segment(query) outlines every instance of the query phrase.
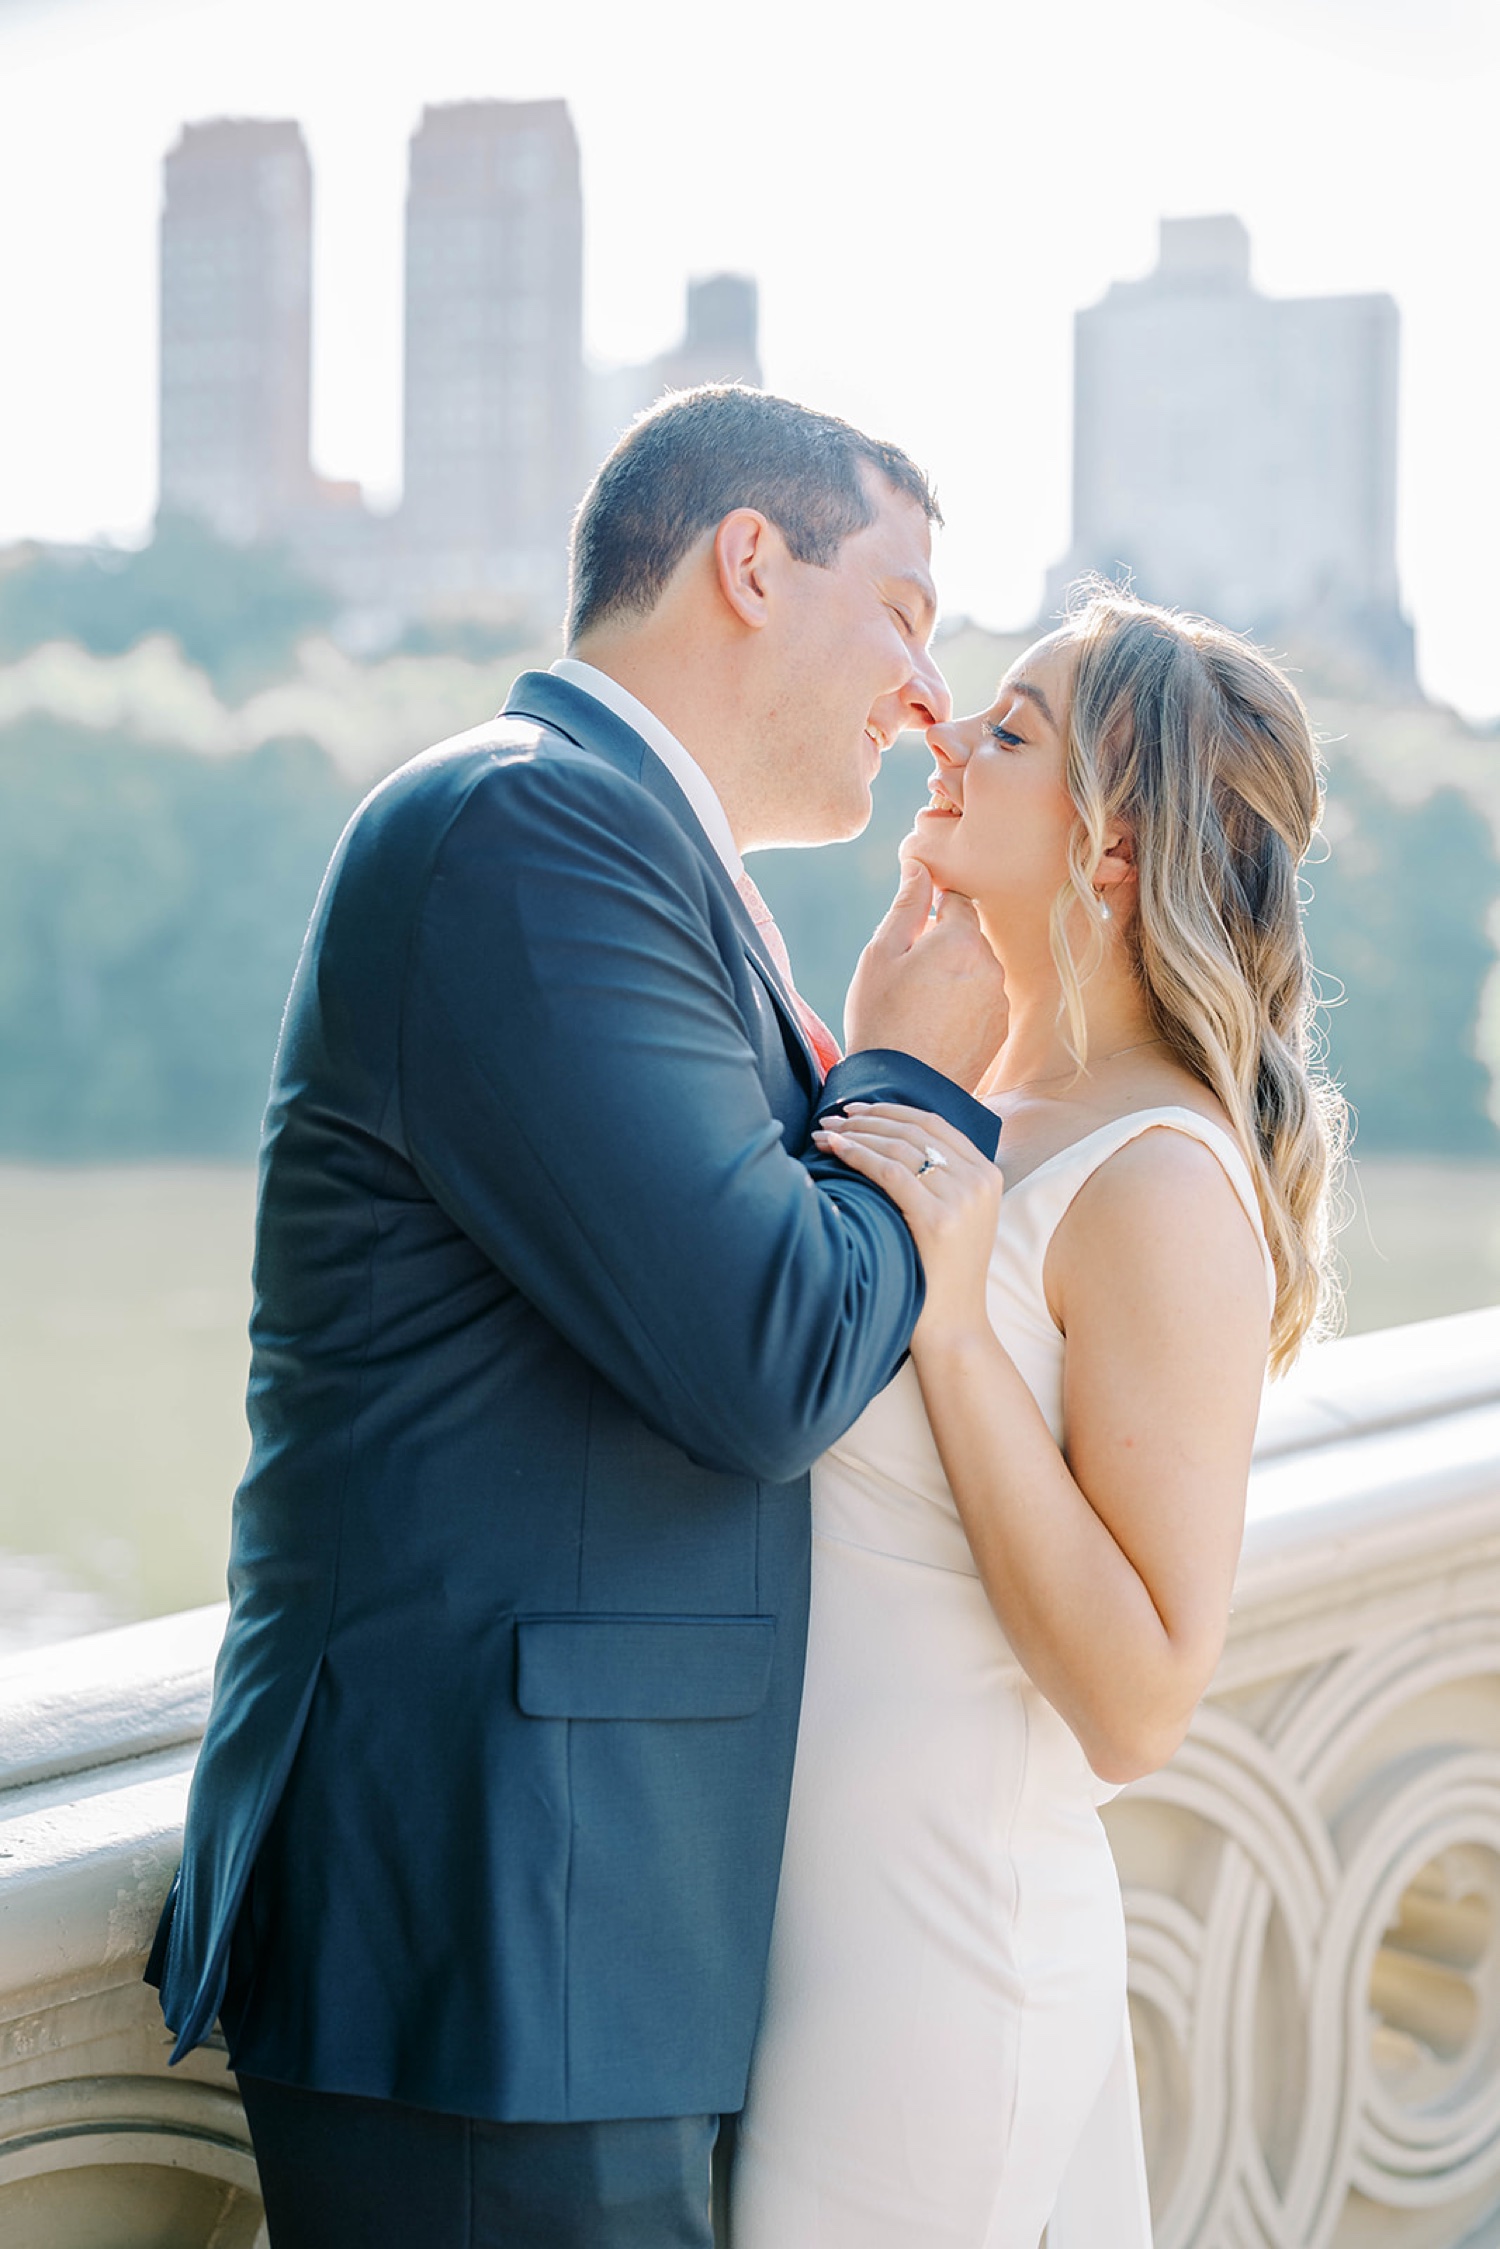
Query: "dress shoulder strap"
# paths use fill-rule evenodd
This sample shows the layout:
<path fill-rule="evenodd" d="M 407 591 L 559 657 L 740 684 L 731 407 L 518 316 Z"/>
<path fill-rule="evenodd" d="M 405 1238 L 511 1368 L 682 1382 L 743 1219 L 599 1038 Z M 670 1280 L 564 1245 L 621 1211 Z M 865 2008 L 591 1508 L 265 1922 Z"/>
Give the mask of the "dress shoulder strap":
<path fill-rule="evenodd" d="M 1273 1306 L 1277 1284 L 1252 1175 L 1243 1152 L 1228 1129 L 1186 1107 L 1174 1105 L 1138 1111 L 1113 1120 L 1059 1151 L 1005 1192 L 999 1233 L 1033 1270 L 1039 1287 L 1044 1256 L 1058 1224 L 1087 1180 L 1118 1150 L 1151 1129 L 1162 1128 L 1177 1130 L 1205 1145 L 1219 1162 L 1242 1204 L 1260 1246 Z M 998 1162 L 1004 1170 L 1003 1136 Z"/>

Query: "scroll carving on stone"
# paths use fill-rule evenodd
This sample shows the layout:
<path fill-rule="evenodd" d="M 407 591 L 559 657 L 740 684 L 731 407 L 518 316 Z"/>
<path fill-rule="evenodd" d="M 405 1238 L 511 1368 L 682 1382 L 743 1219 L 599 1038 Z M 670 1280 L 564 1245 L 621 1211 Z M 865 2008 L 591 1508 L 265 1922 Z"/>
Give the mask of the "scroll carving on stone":
<path fill-rule="evenodd" d="M 1206 1703 L 1175 1760 L 1109 1806 L 1106 1816 L 1125 1887 L 1131 1951 L 1131 1994 L 1159 2249 L 1459 2249 L 1500 2206 L 1500 1614 L 1488 1611 L 1439 1619 Z"/>

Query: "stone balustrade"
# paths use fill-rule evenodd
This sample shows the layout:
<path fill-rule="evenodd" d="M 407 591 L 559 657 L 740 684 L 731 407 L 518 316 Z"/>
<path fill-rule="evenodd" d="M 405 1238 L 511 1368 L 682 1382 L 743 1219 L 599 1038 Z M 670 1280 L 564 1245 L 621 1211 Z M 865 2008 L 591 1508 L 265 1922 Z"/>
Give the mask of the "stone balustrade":
<path fill-rule="evenodd" d="M 201 2050 L 171 2074 L 156 1996 L 140 1982 L 146 1951 L 179 1851 L 187 1786 L 208 1708 L 210 1671 L 225 1617 L 216 1607 L 64 1643 L 0 1662 L 0 2242 L 29 2249 L 264 2249 L 265 2236 L 248 2133 L 222 2051 Z"/>
<path fill-rule="evenodd" d="M 1272 1395 L 1263 1420 L 1230 1641 L 1213 1689 L 1177 1759 L 1107 1809 L 1132 1928 L 1132 1996 L 1159 2249 L 1493 2249 L 1500 2240 L 1500 1309 L 1327 1346 Z M 210 1608 L 0 1662 L 0 2240 L 33 2249 L 253 2249 L 266 2241 L 247 2136 L 222 2053 L 205 2048 L 169 2075 L 164 2032 L 140 1968 L 179 1846 L 182 1811 L 224 1612 Z"/>
<path fill-rule="evenodd" d="M 1357 1338 L 1317 1352 L 1267 1401 L 1229 1642 L 1212 1691 L 1175 1760 L 1106 1810 L 1130 1921 L 1132 1997 L 1158 2249 L 1486 2249 L 1500 2241 L 1500 1309 Z"/>

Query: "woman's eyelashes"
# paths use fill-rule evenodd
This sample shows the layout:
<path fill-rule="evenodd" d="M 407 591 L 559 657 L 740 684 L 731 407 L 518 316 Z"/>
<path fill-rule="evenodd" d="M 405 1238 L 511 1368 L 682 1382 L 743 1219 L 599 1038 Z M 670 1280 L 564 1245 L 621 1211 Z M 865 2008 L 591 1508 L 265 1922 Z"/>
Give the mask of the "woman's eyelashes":
<path fill-rule="evenodd" d="M 994 722 L 986 721 L 985 731 L 988 735 L 1006 747 L 1019 747 L 1024 746 L 1023 738 Z"/>

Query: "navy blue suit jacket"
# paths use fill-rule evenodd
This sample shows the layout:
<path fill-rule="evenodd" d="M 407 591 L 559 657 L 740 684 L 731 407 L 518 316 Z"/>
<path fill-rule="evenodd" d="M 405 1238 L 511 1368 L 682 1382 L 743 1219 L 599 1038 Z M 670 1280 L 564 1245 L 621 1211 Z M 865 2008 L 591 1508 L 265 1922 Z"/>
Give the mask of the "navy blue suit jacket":
<path fill-rule="evenodd" d="M 950 1082 L 903 1055 L 860 1055 L 825 1088 L 730 880 L 673 779 L 631 728 L 565 681 L 526 675 L 499 721 L 420 756 L 374 792 L 342 838 L 318 902 L 283 1025 L 263 1146 L 249 1400 L 253 1455 L 235 1503 L 230 1619 L 188 1815 L 184 1860 L 152 1960 L 179 2055 L 203 2038 L 224 2006 L 236 2066 L 273 2079 L 500 2119 L 543 2121 L 730 2111 L 741 2104 L 763 1977 L 796 1729 L 808 1594 L 807 1469 L 896 1371 L 921 1302 L 920 1266 L 895 1208 L 866 1182 L 807 1151 L 814 1111 L 862 1093 L 937 1107 L 993 1153 L 996 1120 Z"/>

